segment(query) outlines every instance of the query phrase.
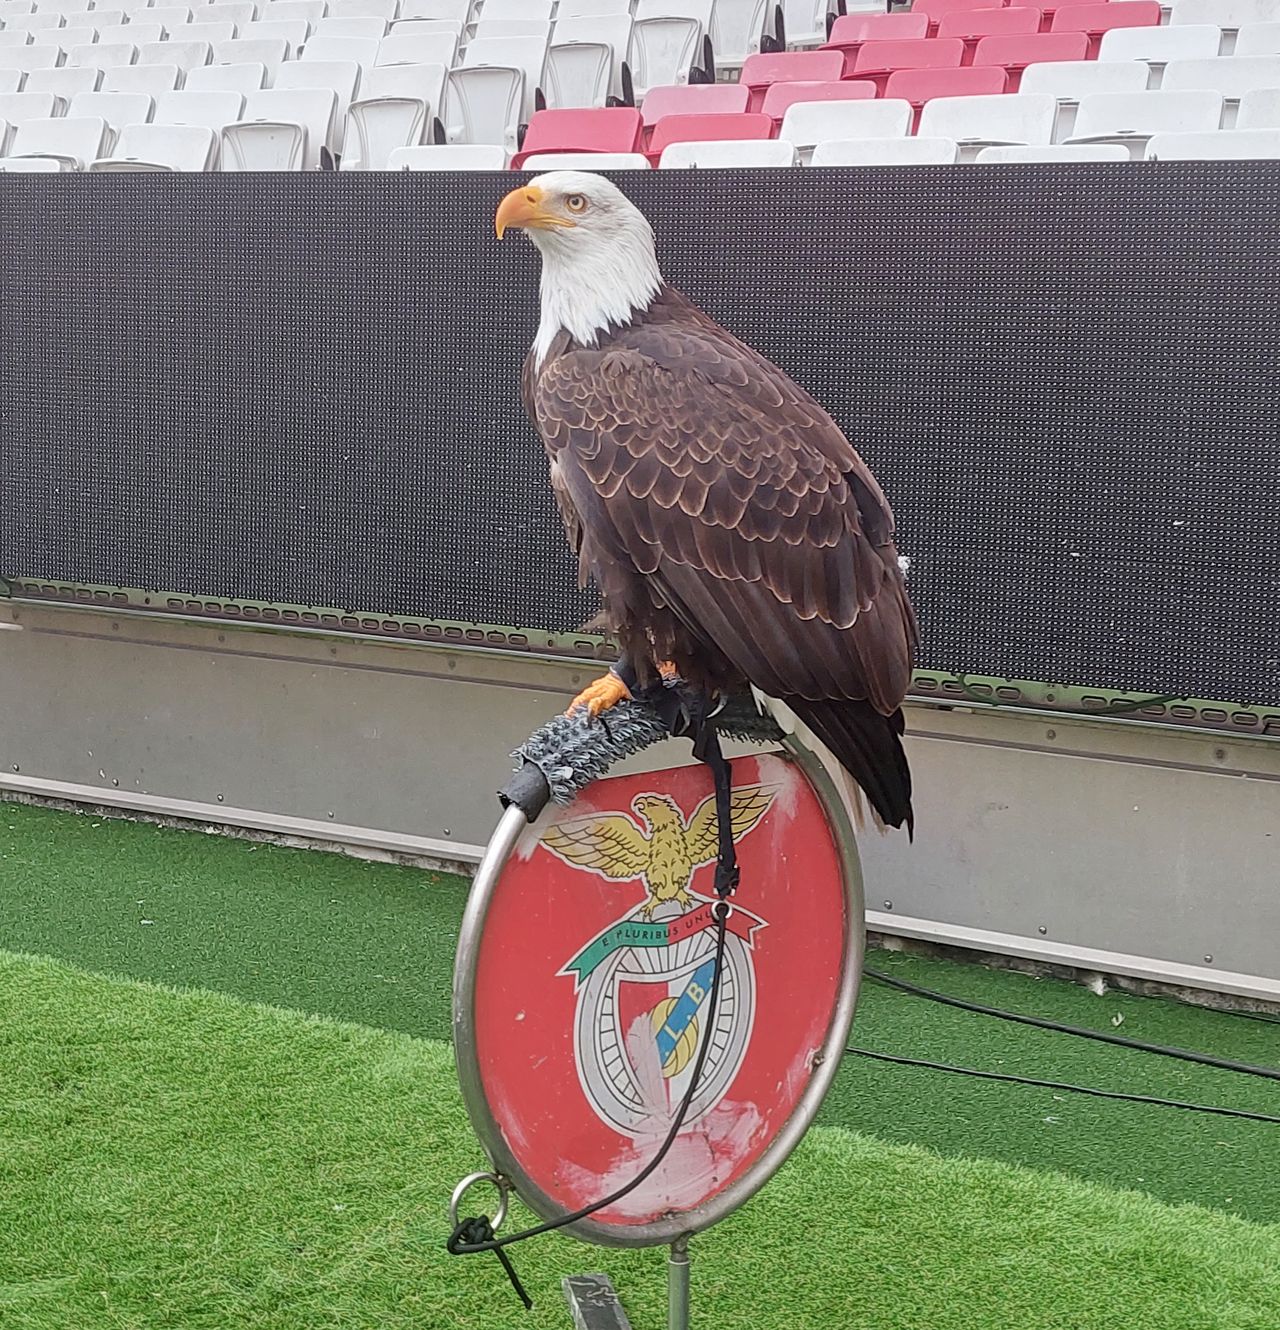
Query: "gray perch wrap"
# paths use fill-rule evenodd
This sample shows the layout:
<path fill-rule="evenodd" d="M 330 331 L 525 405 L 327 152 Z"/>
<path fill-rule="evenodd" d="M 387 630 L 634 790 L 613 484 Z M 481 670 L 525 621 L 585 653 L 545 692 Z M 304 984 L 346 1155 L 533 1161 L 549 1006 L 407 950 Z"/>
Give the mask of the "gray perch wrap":
<path fill-rule="evenodd" d="M 513 755 L 521 764 L 499 795 L 504 806 L 517 805 L 532 822 L 549 801 L 564 805 L 589 784 L 605 775 L 614 764 L 668 737 L 685 732 L 688 711 L 682 703 L 673 706 L 682 693 L 678 685 L 669 685 L 620 703 L 596 719 L 584 712 L 557 716 L 536 730 Z M 757 743 L 777 743 L 783 735 L 770 716 L 760 713 L 749 693 L 730 697 L 710 721 L 724 738 Z"/>

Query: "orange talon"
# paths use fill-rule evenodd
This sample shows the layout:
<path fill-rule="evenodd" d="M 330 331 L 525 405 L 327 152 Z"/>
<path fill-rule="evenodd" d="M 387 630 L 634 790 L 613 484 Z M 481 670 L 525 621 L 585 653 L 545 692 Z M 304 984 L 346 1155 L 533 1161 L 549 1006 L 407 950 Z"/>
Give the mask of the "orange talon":
<path fill-rule="evenodd" d="M 670 661 L 657 662 L 657 670 L 664 681 L 670 682 L 680 679 L 679 671 L 675 663 Z"/>
<path fill-rule="evenodd" d="M 625 683 L 615 674 L 611 672 L 595 680 L 579 693 L 570 705 L 565 714 L 571 715 L 584 706 L 593 718 L 617 705 L 621 701 L 631 699 L 631 694 Z"/>

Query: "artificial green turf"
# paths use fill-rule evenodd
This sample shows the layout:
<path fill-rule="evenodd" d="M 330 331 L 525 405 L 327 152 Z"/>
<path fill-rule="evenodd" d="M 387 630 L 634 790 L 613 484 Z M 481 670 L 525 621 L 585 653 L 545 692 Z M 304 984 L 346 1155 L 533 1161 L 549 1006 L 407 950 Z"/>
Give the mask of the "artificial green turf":
<path fill-rule="evenodd" d="M 433 1038 L 448 1038 L 450 972 L 466 885 L 460 881 L 407 868 L 17 805 L 0 805 L 0 947 L 55 955 L 85 968 L 198 987 Z M 980 1156 L 1144 1190 L 1167 1201 L 1192 1201 L 1268 1222 L 1280 1221 L 1280 1127 L 986 1082 L 848 1058 L 823 1109 L 821 1121 L 959 1156 Z M 1009 1024 L 944 1008 L 868 983 L 859 1006 L 854 1042 L 882 1051 L 1101 1087 L 1246 1108 L 1280 1116 L 1280 1085 Z M 871 963 L 933 987 L 996 1005 L 1271 1066 L 1280 1066 L 1280 1026 L 1115 992 L 1100 998 L 1072 984 L 895 954 L 875 953 Z"/>
<path fill-rule="evenodd" d="M 219 994 L 180 992 L 89 974 L 46 960 L 0 954 L 0 1121 L 0 1319 L 8 1330 L 385 1330 L 564 1326 L 557 1278 L 576 1269 L 608 1267 L 639 1330 L 663 1323 L 661 1252 L 599 1252 L 556 1237 L 521 1247 L 517 1262 L 539 1305 L 526 1317 L 489 1258 L 450 1259 L 442 1252 L 443 1202 L 457 1177 L 477 1162 L 445 1044 L 256 1006 Z M 1280 1321 L 1280 1229 L 988 1161 L 952 1160 L 819 1127 L 757 1200 L 693 1244 L 696 1324 L 727 1330 L 1190 1330 L 1273 1330 Z"/>

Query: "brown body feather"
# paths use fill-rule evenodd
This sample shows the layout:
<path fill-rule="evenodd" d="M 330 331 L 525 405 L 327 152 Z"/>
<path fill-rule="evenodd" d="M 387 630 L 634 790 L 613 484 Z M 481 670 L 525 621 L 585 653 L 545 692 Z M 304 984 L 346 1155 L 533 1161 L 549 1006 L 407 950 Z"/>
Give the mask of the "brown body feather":
<path fill-rule="evenodd" d="M 732 336 L 674 289 L 665 286 L 647 310 L 586 348 L 560 333 L 542 363 L 525 362 L 524 402 L 547 447 L 554 490 L 584 578 L 593 576 L 603 595 L 605 621 L 642 672 L 657 660 L 672 660 L 688 681 L 711 691 L 750 683 L 793 707 L 859 782 L 884 822 L 911 824 L 910 779 L 901 744 L 901 706 L 910 678 L 917 631 L 896 556 L 891 508 L 869 470 L 824 409 L 780 369 Z"/>

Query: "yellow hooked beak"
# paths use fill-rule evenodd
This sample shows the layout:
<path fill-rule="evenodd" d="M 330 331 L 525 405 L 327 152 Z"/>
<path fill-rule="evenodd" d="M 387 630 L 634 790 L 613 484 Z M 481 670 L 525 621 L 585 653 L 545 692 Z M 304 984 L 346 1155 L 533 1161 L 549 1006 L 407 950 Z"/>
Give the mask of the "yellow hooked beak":
<path fill-rule="evenodd" d="M 507 228 L 551 229 L 557 227 L 572 227 L 577 224 L 570 219 L 551 212 L 546 208 L 544 191 L 538 187 L 526 185 L 516 189 L 507 194 L 498 207 L 495 218 L 495 229 L 497 237 L 502 239 Z"/>

